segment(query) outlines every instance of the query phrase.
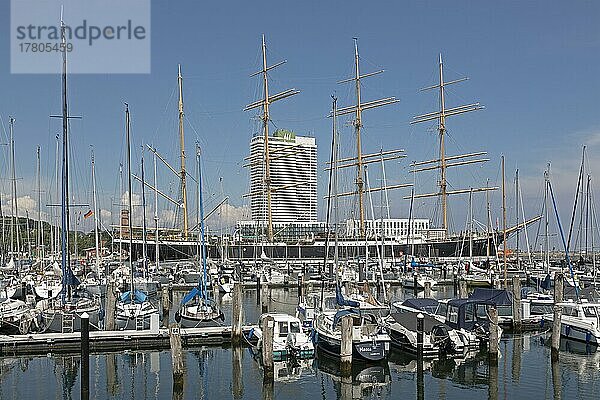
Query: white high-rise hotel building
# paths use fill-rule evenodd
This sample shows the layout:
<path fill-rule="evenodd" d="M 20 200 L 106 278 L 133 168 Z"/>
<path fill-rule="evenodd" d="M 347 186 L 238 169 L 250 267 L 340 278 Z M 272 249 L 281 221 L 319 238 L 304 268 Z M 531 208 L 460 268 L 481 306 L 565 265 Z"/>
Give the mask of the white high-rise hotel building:
<path fill-rule="evenodd" d="M 297 136 L 292 132 L 284 130 L 278 130 L 269 138 L 270 172 L 272 193 L 271 202 L 272 218 L 273 224 L 281 226 L 291 224 L 313 223 L 317 221 L 317 147 L 315 138 Z M 267 196 L 265 190 L 264 135 L 256 135 L 250 141 L 250 192 L 252 221 L 261 225 L 268 221 Z"/>

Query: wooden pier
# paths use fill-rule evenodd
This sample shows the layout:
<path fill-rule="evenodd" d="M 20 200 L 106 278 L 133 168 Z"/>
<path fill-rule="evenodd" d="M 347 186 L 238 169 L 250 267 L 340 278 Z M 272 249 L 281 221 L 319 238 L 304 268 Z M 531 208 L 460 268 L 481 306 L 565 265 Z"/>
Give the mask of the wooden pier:
<path fill-rule="evenodd" d="M 81 348 L 81 335 L 78 331 L 74 333 L 50 333 L 19 335 L 0 335 L 0 356 L 35 355 L 74 353 L 79 353 Z M 120 351 L 131 350 L 153 350 L 170 349 L 169 328 L 159 328 L 150 330 L 94 331 L 89 333 L 89 340 L 90 352 Z M 187 347 L 205 345 L 217 345 L 231 342 L 231 326 L 222 326 L 218 327 L 196 328 L 180 328 L 180 333 L 183 346 Z M 242 329 L 245 334 L 255 326 L 246 324 Z"/>

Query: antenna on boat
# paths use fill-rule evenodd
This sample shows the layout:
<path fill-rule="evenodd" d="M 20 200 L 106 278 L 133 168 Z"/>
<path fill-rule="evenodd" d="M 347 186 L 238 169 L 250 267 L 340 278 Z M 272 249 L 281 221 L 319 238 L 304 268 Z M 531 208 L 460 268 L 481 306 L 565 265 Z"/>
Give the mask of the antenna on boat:
<path fill-rule="evenodd" d="M 471 193 L 493 190 L 497 190 L 499 187 L 488 187 L 447 191 L 447 168 L 476 163 L 480 163 L 490 161 L 486 158 L 465 160 L 465 158 L 477 157 L 488 154 L 485 152 L 479 152 L 447 157 L 445 146 L 446 124 L 446 118 L 451 116 L 484 109 L 479 102 L 468 104 L 450 108 L 446 108 L 445 99 L 445 88 L 450 85 L 466 81 L 469 78 L 465 77 L 450 81 L 444 81 L 443 70 L 443 62 L 441 52 L 439 58 L 439 83 L 434 85 L 423 88 L 419 91 L 425 91 L 433 89 L 439 89 L 439 100 L 440 110 L 420 115 L 413 117 L 411 124 L 421 123 L 434 120 L 438 120 L 439 146 L 439 159 L 417 162 L 412 164 L 414 173 L 429 170 L 440 169 L 439 192 L 435 193 L 421 194 L 414 195 L 414 199 L 429 197 L 441 197 L 442 215 L 442 227 L 446 236 L 448 232 L 447 203 L 447 199 L 448 195 Z M 449 163 L 447 162 L 455 160 L 455 162 Z"/>

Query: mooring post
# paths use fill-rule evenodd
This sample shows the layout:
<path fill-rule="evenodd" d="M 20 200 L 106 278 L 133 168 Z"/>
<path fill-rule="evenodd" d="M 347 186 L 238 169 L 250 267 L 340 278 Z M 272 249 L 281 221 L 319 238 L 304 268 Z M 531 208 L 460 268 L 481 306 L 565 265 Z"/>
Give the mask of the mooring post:
<path fill-rule="evenodd" d="M 423 359 L 423 351 L 424 329 L 424 315 L 420 312 L 416 317 L 417 344 L 417 362 L 422 365 Z"/>
<path fill-rule="evenodd" d="M 553 320 L 551 342 L 551 358 L 553 362 L 557 361 L 559 357 L 561 330 L 562 306 L 555 304 L 553 308 Z"/>
<path fill-rule="evenodd" d="M 242 356 L 244 348 L 238 345 L 237 346 L 233 345 L 231 349 L 232 351 L 232 394 L 234 399 L 238 400 L 244 398 L 243 372 Z"/>
<path fill-rule="evenodd" d="M 297 284 L 298 300 L 302 299 L 303 295 L 304 275 L 303 273 L 299 273 L 297 279 Z"/>
<path fill-rule="evenodd" d="M 418 293 L 418 279 L 417 272 L 415 271 L 413 271 L 413 293 L 414 297 L 417 297 Z"/>
<path fill-rule="evenodd" d="M 467 282 L 464 278 L 459 280 L 459 298 L 464 299 L 468 297 L 468 293 Z"/>
<path fill-rule="evenodd" d="M 498 325 L 498 313 L 496 307 L 491 307 L 488 312 L 490 321 L 489 330 L 489 363 L 497 363 L 498 359 L 499 344 Z"/>
<path fill-rule="evenodd" d="M 256 280 L 256 305 L 259 306 L 260 306 L 261 302 L 261 279 L 259 275 L 257 275 Z"/>
<path fill-rule="evenodd" d="M 274 332 L 274 328 L 275 322 L 273 317 L 269 315 L 262 320 L 262 324 L 261 328 L 262 332 L 262 349 L 263 371 L 264 372 L 263 381 L 272 381 L 274 378 L 273 350 Z"/>
<path fill-rule="evenodd" d="M 262 393 L 262 400 L 273 400 L 274 398 L 274 384 L 273 379 L 269 379 L 263 378 Z"/>
<path fill-rule="evenodd" d="M 558 355 L 555 356 L 557 358 L 551 357 L 551 368 L 552 380 L 554 399 L 557 400 L 561 400 L 562 396 L 562 392 L 563 388 L 562 387 L 561 380 L 560 365 L 558 361 Z"/>
<path fill-rule="evenodd" d="M 185 361 L 183 355 L 182 343 L 179 329 L 175 324 L 170 325 L 169 333 L 171 350 L 172 364 L 173 386 L 173 393 L 183 393 L 185 366 Z"/>
<path fill-rule="evenodd" d="M 269 290 L 268 283 L 266 283 L 261 286 L 261 311 L 263 314 L 269 312 Z"/>
<path fill-rule="evenodd" d="M 424 298 L 431 298 L 431 282 L 429 281 L 425 281 L 424 284 Z"/>
<path fill-rule="evenodd" d="M 342 375 L 348 376 L 351 372 L 352 356 L 353 345 L 352 347 L 353 335 L 352 329 L 353 325 L 353 318 L 351 315 L 347 315 L 341 318 L 341 346 L 340 350 L 341 362 L 340 366 Z"/>
<path fill-rule="evenodd" d="M 519 276 L 513 276 L 512 281 L 512 292 L 513 302 L 512 306 L 513 310 L 513 330 L 517 333 L 521 331 L 522 318 L 521 311 L 521 282 Z"/>
<path fill-rule="evenodd" d="M 113 279 L 109 278 L 107 281 L 107 286 L 105 304 L 105 330 L 110 331 L 115 330 L 115 314 L 116 302 L 115 283 Z"/>
<path fill-rule="evenodd" d="M 497 358 L 493 360 L 491 358 L 489 362 L 488 377 L 488 400 L 498 400 L 498 362 Z"/>
<path fill-rule="evenodd" d="M 453 272 L 453 294 L 455 297 L 458 296 L 458 278 L 455 272 Z"/>
<path fill-rule="evenodd" d="M 555 275 L 554 282 L 554 304 L 559 303 L 563 301 L 564 297 L 564 278 L 562 273 L 558 271 Z"/>
<path fill-rule="evenodd" d="M 163 327 L 167 328 L 169 326 L 169 322 L 170 304 L 168 290 L 167 288 L 163 288 L 162 291 L 161 301 L 162 305 L 162 319 Z"/>
<path fill-rule="evenodd" d="M 423 400 L 425 399 L 424 392 L 425 392 L 424 387 L 424 368 L 422 356 L 421 358 L 417 360 L 417 377 L 416 382 L 417 388 L 417 400 Z"/>
<path fill-rule="evenodd" d="M 237 346 L 241 343 L 242 339 L 242 325 L 243 321 L 242 296 L 242 286 L 240 282 L 235 282 L 233 286 L 232 311 L 232 326 L 231 337 L 233 346 Z"/>
<path fill-rule="evenodd" d="M 89 316 L 86 312 L 81 315 L 81 399 L 85 400 L 89 399 Z"/>

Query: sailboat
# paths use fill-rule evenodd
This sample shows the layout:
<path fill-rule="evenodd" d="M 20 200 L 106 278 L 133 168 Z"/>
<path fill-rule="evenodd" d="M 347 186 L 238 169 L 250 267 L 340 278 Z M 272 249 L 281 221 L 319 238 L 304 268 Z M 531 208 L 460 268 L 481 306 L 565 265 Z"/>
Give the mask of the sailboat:
<path fill-rule="evenodd" d="M 37 307 L 43 309 L 41 316 L 41 330 L 48 332 L 56 332 L 67 333 L 81 330 L 81 317 L 85 312 L 89 317 L 90 329 L 94 330 L 98 327 L 100 305 L 97 299 L 87 296 L 85 292 L 76 290 L 80 283 L 71 268 L 68 237 L 69 221 L 69 164 L 68 119 L 73 117 L 68 116 L 67 87 L 67 53 L 63 51 L 62 90 L 62 124 L 63 128 L 62 149 L 62 161 L 61 236 L 62 253 L 61 257 L 62 287 L 60 293 L 60 299 L 50 299 L 41 301 Z M 65 25 L 61 17 L 61 35 L 63 48 L 66 48 Z"/>
<path fill-rule="evenodd" d="M 224 315 L 218 308 L 213 300 L 208 298 L 207 279 L 207 271 L 204 215 L 202 189 L 202 177 L 200 163 L 200 149 L 198 145 L 196 149 L 198 184 L 198 216 L 200 229 L 199 233 L 200 251 L 200 257 L 202 265 L 202 279 L 198 279 L 198 285 L 185 295 L 181 302 L 180 308 L 176 313 L 175 317 L 182 327 L 189 328 L 216 326 L 220 325 L 224 320 Z"/>
<path fill-rule="evenodd" d="M 336 126 L 337 114 L 337 99 L 333 98 L 333 113 L 332 168 L 330 191 L 329 196 L 334 199 L 335 215 L 334 221 L 335 231 L 334 265 L 336 274 L 336 303 L 335 308 L 324 310 L 324 293 L 321 294 L 321 311 L 316 316 L 312 323 L 314 329 L 315 341 L 319 349 L 337 357 L 341 356 L 341 318 L 347 316 L 351 316 L 353 320 L 352 339 L 352 349 L 353 357 L 369 361 L 378 361 L 386 359 L 389 353 L 391 340 L 382 323 L 380 311 L 377 307 L 362 308 L 360 301 L 353 300 L 344 298 L 340 285 L 340 277 L 338 253 L 337 224 L 337 211 L 338 207 L 337 200 L 338 146 L 338 134 Z"/>
<path fill-rule="evenodd" d="M 130 280 L 130 286 L 129 290 L 122 293 L 116 304 L 116 317 L 115 319 L 117 328 L 121 330 L 137 330 L 150 329 L 152 315 L 158 316 L 158 310 L 150 301 L 147 294 L 135 287 L 134 265 L 132 260 L 133 254 L 132 238 L 133 234 L 132 215 L 132 194 L 131 171 L 130 125 L 130 115 L 128 103 L 126 103 L 125 116 L 126 114 L 126 139 L 128 166 L 128 209 L 129 213 L 128 224 L 128 232 L 130 244 L 129 252 Z"/>

